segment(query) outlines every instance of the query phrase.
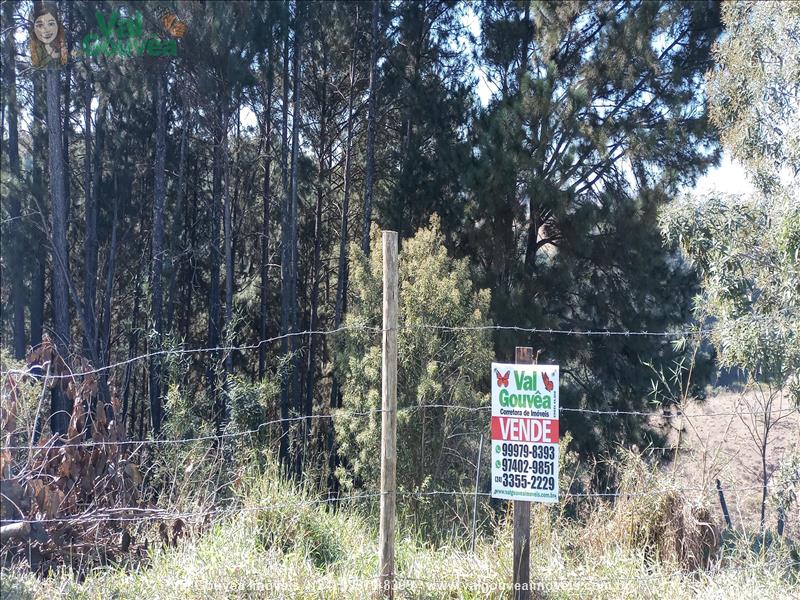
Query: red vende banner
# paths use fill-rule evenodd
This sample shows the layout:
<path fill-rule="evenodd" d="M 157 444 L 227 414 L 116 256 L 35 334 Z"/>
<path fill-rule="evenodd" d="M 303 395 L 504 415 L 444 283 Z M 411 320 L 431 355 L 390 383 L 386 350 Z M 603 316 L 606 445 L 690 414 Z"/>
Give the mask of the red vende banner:
<path fill-rule="evenodd" d="M 523 442 L 558 443 L 559 439 L 559 420 L 549 419 L 493 416 L 491 420 L 491 428 L 492 440 Z"/>

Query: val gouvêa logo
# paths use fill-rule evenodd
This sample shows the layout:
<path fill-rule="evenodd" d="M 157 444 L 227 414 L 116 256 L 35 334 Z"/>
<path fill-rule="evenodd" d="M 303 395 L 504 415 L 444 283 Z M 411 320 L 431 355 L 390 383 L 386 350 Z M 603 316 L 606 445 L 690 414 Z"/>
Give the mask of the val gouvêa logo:
<path fill-rule="evenodd" d="M 102 55 L 110 57 L 146 56 L 161 57 L 177 56 L 177 37 L 182 37 L 186 30 L 186 25 L 176 20 L 174 13 L 168 12 L 161 18 L 170 37 L 166 39 L 143 33 L 143 17 L 140 11 L 135 12 L 130 16 L 124 17 L 118 9 L 109 14 L 105 14 L 99 10 L 95 11 L 96 29 L 88 33 L 82 40 L 82 47 L 86 56 L 95 56 Z"/>

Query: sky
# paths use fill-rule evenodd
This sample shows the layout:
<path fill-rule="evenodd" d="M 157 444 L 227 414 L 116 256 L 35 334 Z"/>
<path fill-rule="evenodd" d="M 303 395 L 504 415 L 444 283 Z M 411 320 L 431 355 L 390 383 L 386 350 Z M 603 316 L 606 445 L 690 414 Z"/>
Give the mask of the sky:
<path fill-rule="evenodd" d="M 694 193 L 699 194 L 706 194 L 712 191 L 722 192 L 732 194 L 744 194 L 752 192 L 754 188 L 747 178 L 744 169 L 736 162 L 732 160 L 729 154 L 725 152 L 721 163 L 719 166 L 712 169 L 699 179 L 694 189 Z"/>

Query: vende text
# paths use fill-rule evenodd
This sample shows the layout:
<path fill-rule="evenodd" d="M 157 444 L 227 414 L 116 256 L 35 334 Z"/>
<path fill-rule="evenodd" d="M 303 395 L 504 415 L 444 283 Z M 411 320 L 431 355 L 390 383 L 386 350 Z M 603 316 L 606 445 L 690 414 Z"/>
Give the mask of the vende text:
<path fill-rule="evenodd" d="M 528 442 L 557 443 L 559 439 L 559 420 L 493 416 L 491 424 L 493 440 Z"/>

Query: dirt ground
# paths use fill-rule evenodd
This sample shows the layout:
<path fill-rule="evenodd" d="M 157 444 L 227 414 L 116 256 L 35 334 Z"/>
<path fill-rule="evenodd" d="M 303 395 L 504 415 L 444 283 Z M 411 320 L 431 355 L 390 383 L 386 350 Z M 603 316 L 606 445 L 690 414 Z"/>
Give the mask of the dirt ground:
<path fill-rule="evenodd" d="M 715 480 L 720 480 L 734 527 L 750 531 L 757 530 L 759 525 L 761 496 L 761 460 L 759 448 L 751 434 L 763 430 L 763 410 L 757 394 L 720 390 L 711 393 L 705 402 L 686 406 L 681 417 L 667 419 L 669 447 L 680 448 L 673 452 L 675 459 L 664 464 L 665 472 L 673 475 L 682 487 L 707 488 L 706 497 L 723 521 Z M 770 432 L 767 454 L 767 473 L 771 477 L 783 457 L 792 451 L 800 453 L 800 412 L 794 410 L 787 394 L 781 394 L 773 404 L 773 418 L 781 416 Z M 797 540 L 800 535 L 800 508 L 796 504 L 786 519 L 786 533 Z M 775 529 L 777 521 L 777 511 L 768 499 L 766 519 L 767 527 Z M 727 413 L 755 412 L 761 410 L 761 415 L 740 415 Z"/>

